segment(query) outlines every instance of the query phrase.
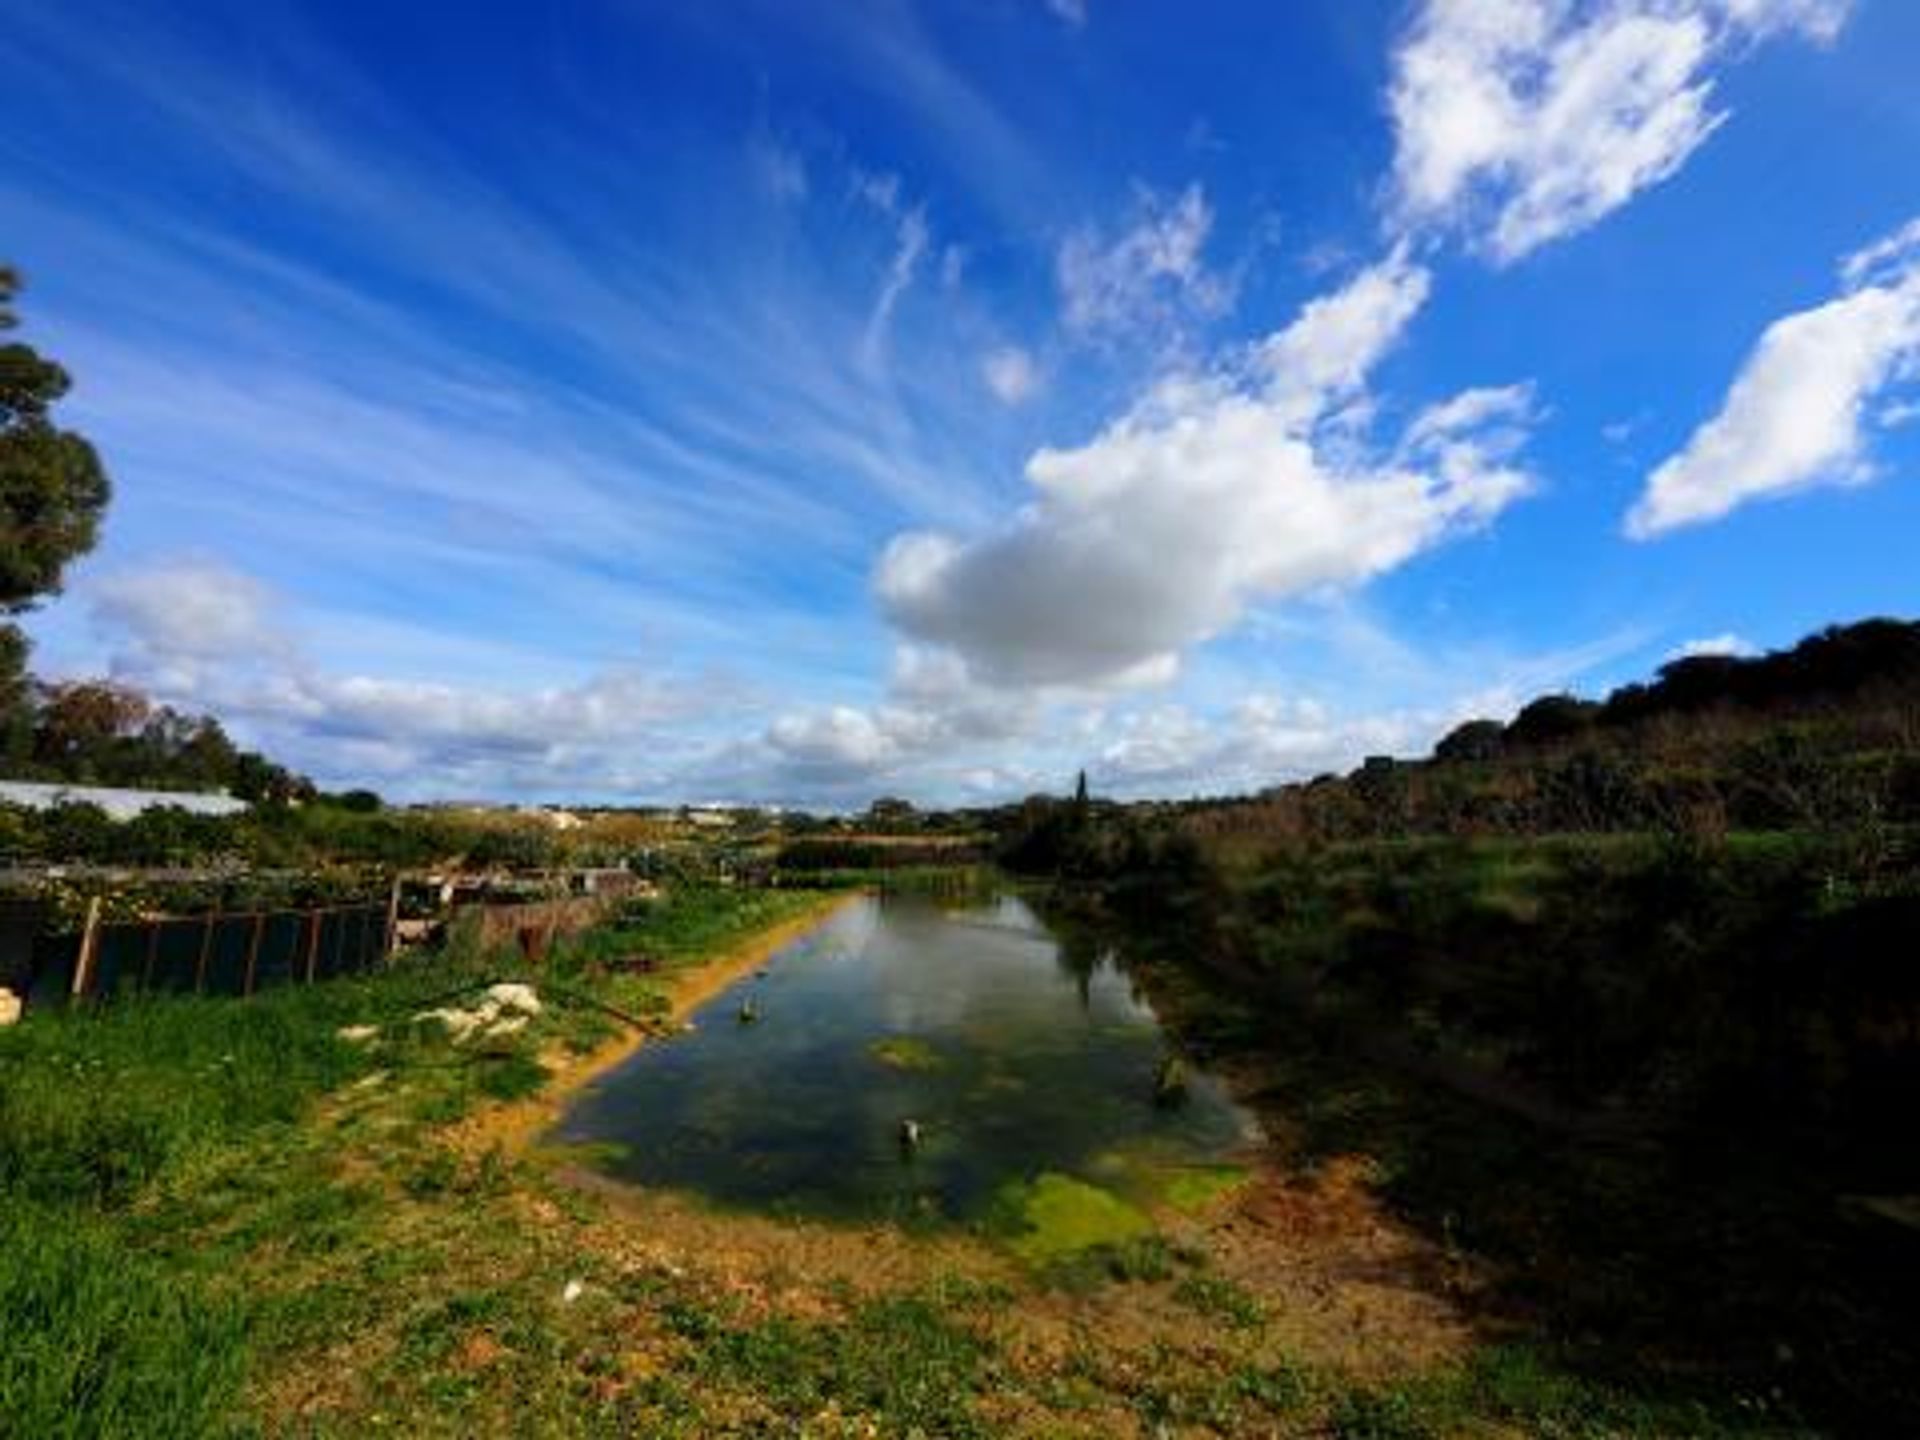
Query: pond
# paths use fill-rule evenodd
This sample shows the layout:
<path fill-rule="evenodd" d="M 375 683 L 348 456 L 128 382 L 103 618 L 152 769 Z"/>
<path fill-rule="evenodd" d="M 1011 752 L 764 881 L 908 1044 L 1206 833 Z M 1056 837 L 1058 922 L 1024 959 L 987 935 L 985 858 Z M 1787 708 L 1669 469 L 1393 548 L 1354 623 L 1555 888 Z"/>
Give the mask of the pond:
<path fill-rule="evenodd" d="M 979 1218 L 1009 1202 L 1056 1206 L 1075 1197 L 1129 1205 L 1200 1191 L 1233 1171 L 1225 1163 L 1259 1137 L 1253 1117 L 1232 1102 L 1220 1081 L 1184 1060 L 1112 955 L 1086 945 L 1064 946 L 1018 898 L 953 910 L 922 898 L 858 898 L 693 1014 L 691 1032 L 641 1049 L 576 1099 L 552 1138 L 565 1143 L 599 1142 L 608 1174 L 695 1192 L 717 1202 L 795 1214 L 849 1218 Z M 902 1136 L 904 1121 L 917 1128 L 917 1142 Z"/>

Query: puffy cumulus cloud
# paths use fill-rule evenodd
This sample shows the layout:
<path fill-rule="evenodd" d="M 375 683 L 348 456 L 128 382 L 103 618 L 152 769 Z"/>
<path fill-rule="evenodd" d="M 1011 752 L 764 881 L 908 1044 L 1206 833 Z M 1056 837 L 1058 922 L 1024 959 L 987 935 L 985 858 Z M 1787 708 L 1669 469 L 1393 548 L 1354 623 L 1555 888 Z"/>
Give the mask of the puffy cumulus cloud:
<path fill-rule="evenodd" d="M 790 714 L 778 718 L 770 728 L 766 740 L 777 753 L 802 771 L 823 772 L 831 776 L 864 777 L 880 774 L 898 758 L 902 743 L 891 727 L 868 712 L 841 704 L 815 712 Z"/>
<path fill-rule="evenodd" d="M 1850 0 L 1426 0 L 1394 55 L 1390 101 L 1397 141 L 1391 190 L 1394 216 L 1403 227 L 1465 227 L 1497 262 L 1508 263 L 1551 241 L 1586 228 L 1643 190 L 1673 175 L 1727 117 L 1713 105 L 1713 70 L 1755 40 L 1783 31 L 1829 41 L 1845 20 Z"/>
<path fill-rule="evenodd" d="M 1246 698 L 1221 714 L 1204 715 L 1181 705 L 1158 706 L 1119 717 L 1090 771 L 1102 792 L 1122 797 L 1179 793 L 1244 793 L 1321 773 L 1346 771 L 1370 754 L 1420 755 L 1458 718 L 1454 711 L 1408 711 L 1369 715 L 1339 715 L 1316 701 L 1260 694 Z"/>
<path fill-rule="evenodd" d="M 1425 270 L 1396 252 L 1319 302 L 1228 370 L 1162 383 L 1129 413 L 1078 449 L 1041 449 L 1026 465 L 1037 497 L 1004 527 L 970 542 L 934 532 L 898 536 L 881 557 L 875 586 L 891 623 L 918 643 L 950 649 L 983 682 L 996 685 L 1112 686 L 1169 680 L 1183 650 L 1229 626 L 1251 602 L 1362 582 L 1465 530 L 1480 526 L 1529 488 L 1529 477 L 1511 459 L 1526 422 L 1525 389 L 1471 392 L 1421 415 L 1386 454 L 1368 447 L 1351 422 L 1366 411 L 1365 378 L 1420 307 L 1429 285 Z"/>
<path fill-rule="evenodd" d="M 1246 793 L 1328 772 L 1345 773 L 1371 755 L 1423 756 L 1449 729 L 1470 718 L 1508 719 L 1530 696 L 1565 689 L 1578 678 L 1644 648 L 1645 635 L 1626 629 L 1567 648 L 1527 653 L 1477 645 L 1462 649 L 1411 644 L 1337 609 L 1302 617 L 1317 637 L 1307 647 L 1323 650 L 1320 682 L 1284 695 L 1264 686 L 1223 708 L 1200 709 L 1181 703 L 1144 705 L 1115 714 L 1095 713 L 1085 735 L 1090 773 L 1103 793 L 1126 797 L 1213 793 Z M 1357 699 L 1338 677 L 1347 671 L 1391 672 L 1390 703 L 1369 704 Z"/>
<path fill-rule="evenodd" d="M 1233 703 L 1119 693 L 1068 685 L 1006 685 L 978 675 L 951 649 L 905 643 L 897 647 L 886 694 L 872 705 L 819 705 L 782 714 L 755 735 L 716 747 L 677 774 L 681 792 L 857 810 L 882 793 L 930 803 L 993 803 L 1040 791 L 1059 792 L 1084 768 L 1103 793 L 1128 797 L 1245 792 L 1357 764 L 1369 754 L 1424 754 L 1439 735 L 1469 716 L 1510 716 L 1527 696 L 1564 687 L 1595 667 L 1644 650 L 1646 635 L 1629 630 L 1561 651 L 1522 653 L 1476 645 L 1465 650 L 1409 644 L 1339 603 L 1296 605 L 1295 680 L 1285 695 L 1264 681 Z M 1370 695 L 1356 694 L 1345 678 L 1355 673 L 1393 677 Z"/>
<path fill-rule="evenodd" d="M 1003 767 L 1005 743 L 1033 737 L 1059 696 L 1003 689 L 976 679 L 958 654 L 904 643 L 897 648 L 886 702 L 868 709 L 837 705 L 790 712 L 775 719 L 761 739 L 756 783 L 769 794 L 832 796 L 857 799 L 863 791 L 905 780 L 923 786 L 929 776 L 944 776 L 970 791 L 979 775 L 994 769 L 982 755 Z"/>
<path fill-rule="evenodd" d="M 1031 354 L 1019 346 L 1006 346 L 990 352 L 982 361 L 982 377 L 989 390 L 1005 405 L 1019 405 L 1034 395 L 1041 385 L 1041 374 Z"/>
<path fill-rule="evenodd" d="M 1873 407 L 1888 390 L 1920 376 L 1920 221 L 1843 262 L 1841 295 L 1823 304 L 1779 319 L 1766 329 L 1730 389 L 1719 413 L 1695 432 L 1684 449 L 1657 467 L 1625 523 L 1628 535 L 1643 539 L 1718 518 L 1748 501 L 1823 483 L 1859 483 L 1873 477 L 1866 453 L 1869 434 L 1899 420 L 1900 403 Z"/>
<path fill-rule="evenodd" d="M 1071 332 L 1093 339 L 1127 338 L 1151 331 L 1177 330 L 1188 319 L 1216 314 L 1227 306 L 1231 287 L 1207 268 L 1202 255 L 1215 218 L 1201 186 L 1192 184 L 1171 202 L 1143 189 L 1137 198 L 1138 216 L 1131 226 L 1111 240 L 1092 230 L 1078 230 L 1062 243 L 1055 262 L 1064 323 Z"/>
<path fill-rule="evenodd" d="M 169 703 L 216 713 L 277 756 L 329 778 L 379 777 L 409 791 L 463 784 L 491 791 L 563 786 L 574 780 L 605 790 L 662 779 L 663 771 L 634 769 L 636 754 L 655 760 L 694 753 L 702 743 L 684 727 L 711 709 L 709 689 L 628 668 L 610 669 L 574 685 L 508 690 L 328 672 L 311 661 L 274 593 L 248 575 L 214 563 L 188 560 L 109 576 L 89 586 L 93 622 L 109 644 L 109 672 Z"/>

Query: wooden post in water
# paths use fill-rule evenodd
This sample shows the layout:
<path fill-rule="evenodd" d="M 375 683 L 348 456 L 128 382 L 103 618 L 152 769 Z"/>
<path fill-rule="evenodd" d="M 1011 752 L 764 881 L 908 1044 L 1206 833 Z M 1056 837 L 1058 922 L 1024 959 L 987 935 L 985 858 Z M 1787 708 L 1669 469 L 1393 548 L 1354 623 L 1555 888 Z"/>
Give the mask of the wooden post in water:
<path fill-rule="evenodd" d="M 99 938 L 99 918 L 102 905 L 102 897 L 94 896 L 89 901 L 73 974 L 71 993 L 74 998 L 82 998 L 88 993 L 93 979 Z"/>
<path fill-rule="evenodd" d="M 308 913 L 308 949 L 305 976 L 306 983 L 311 984 L 315 979 L 321 920 L 321 911 L 317 908 Z"/>
<path fill-rule="evenodd" d="M 266 915 L 264 911 L 256 911 L 248 951 L 243 986 L 243 995 L 250 996 L 254 993 L 258 958 L 262 943 L 265 925 Z"/>

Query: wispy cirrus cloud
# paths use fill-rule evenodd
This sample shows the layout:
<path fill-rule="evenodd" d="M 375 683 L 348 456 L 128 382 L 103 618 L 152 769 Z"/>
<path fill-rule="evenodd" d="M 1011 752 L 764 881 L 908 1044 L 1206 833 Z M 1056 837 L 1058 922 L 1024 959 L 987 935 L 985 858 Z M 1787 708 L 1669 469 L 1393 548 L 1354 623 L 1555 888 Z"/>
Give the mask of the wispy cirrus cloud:
<path fill-rule="evenodd" d="M 1064 324 L 1070 332 L 1095 340 L 1138 340 L 1145 335 L 1177 335 L 1186 324 L 1218 315 L 1232 296 L 1229 282 L 1206 265 L 1204 252 L 1215 218 L 1202 188 L 1194 183 L 1170 200 L 1143 188 L 1135 193 L 1135 216 L 1119 234 L 1108 236 L 1086 226 L 1071 233 L 1059 248 L 1056 264 Z"/>

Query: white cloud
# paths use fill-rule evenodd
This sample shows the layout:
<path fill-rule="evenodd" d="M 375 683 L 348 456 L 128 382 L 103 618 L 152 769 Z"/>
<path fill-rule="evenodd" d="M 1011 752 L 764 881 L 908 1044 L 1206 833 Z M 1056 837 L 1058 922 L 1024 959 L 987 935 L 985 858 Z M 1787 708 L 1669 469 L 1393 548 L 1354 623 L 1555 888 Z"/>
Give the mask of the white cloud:
<path fill-rule="evenodd" d="M 1842 266 L 1843 293 L 1831 301 L 1777 320 L 1767 328 L 1730 389 L 1719 413 L 1696 431 L 1684 449 L 1658 466 L 1625 523 L 1628 535 L 1643 539 L 1720 517 L 1750 500 L 1821 484 L 1861 483 L 1873 476 L 1866 448 L 1870 429 L 1887 423 L 1887 408 L 1869 417 L 1868 406 L 1890 388 L 1920 375 L 1920 223 L 1853 256 Z"/>
<path fill-rule="evenodd" d="M 1225 629 L 1251 602 L 1362 582 L 1463 531 L 1482 525 L 1530 487 L 1526 473 L 1508 462 L 1526 417 L 1525 390 L 1471 392 L 1419 418 L 1390 455 L 1372 455 L 1350 425 L 1368 370 L 1395 342 L 1427 293 L 1427 273 L 1397 253 L 1354 278 L 1342 291 L 1307 307 L 1293 325 L 1256 348 L 1238 371 L 1167 381 L 1083 447 L 1039 450 L 1026 467 L 1038 497 L 1001 529 L 970 542 L 926 532 L 898 536 L 883 555 L 875 585 L 891 621 L 912 639 L 956 651 L 980 680 L 1001 685 L 1126 685 L 1169 680 L 1184 649 Z"/>
<path fill-rule="evenodd" d="M 804 768 L 866 775 L 884 768 L 898 753 L 898 740 L 869 713 L 840 704 L 821 711 L 783 716 L 776 720 L 768 732 L 769 743 L 787 759 Z"/>
<path fill-rule="evenodd" d="M 1673 175 L 1727 117 L 1713 105 L 1714 67 L 1749 43 L 1778 32 L 1795 32 L 1819 42 L 1831 39 L 1847 16 L 1847 0 L 1429 0 L 1394 54 L 1390 101 L 1397 138 L 1392 190 L 1394 212 L 1402 226 L 1466 228 L 1497 262 L 1508 263 L 1553 240 L 1586 228 L 1643 190 Z"/>
<path fill-rule="evenodd" d="M 1145 190 L 1138 196 L 1139 219 L 1121 235 L 1111 241 L 1088 229 L 1069 236 L 1057 253 L 1056 272 L 1063 303 L 1064 322 L 1071 331 L 1093 338 L 1127 336 L 1147 330 L 1172 327 L 1189 318 L 1218 313 L 1228 303 L 1228 286 L 1205 267 L 1202 253 L 1213 223 L 1213 213 L 1199 184 L 1192 184 L 1170 203 Z"/>
<path fill-rule="evenodd" d="M 1428 299 L 1432 279 L 1425 269 L 1409 262 L 1402 247 L 1384 261 L 1365 269 L 1341 289 L 1308 303 L 1294 322 L 1267 339 L 1260 349 L 1271 382 L 1270 398 L 1291 424 L 1305 423 L 1328 410 L 1333 402 L 1357 392 L 1375 363 L 1394 344 Z"/>
<path fill-rule="evenodd" d="M 1080 27 L 1085 25 L 1088 17 L 1087 0 L 1045 0 L 1047 9 L 1060 19 L 1072 26 Z"/>
<path fill-rule="evenodd" d="M 930 234 L 923 208 L 916 207 L 898 215 L 896 222 L 896 245 L 885 276 L 871 312 L 862 344 L 862 359 L 870 368 L 876 365 L 884 352 L 887 334 L 897 305 L 911 284 L 929 246 Z"/>
<path fill-rule="evenodd" d="M 284 656 L 289 642 L 270 620 L 271 598 L 267 588 L 254 579 L 210 561 L 191 560 L 142 571 L 125 571 L 103 577 L 90 586 L 95 616 L 106 626 L 135 638 L 145 652 L 179 662 L 224 661 L 239 654 Z"/>
<path fill-rule="evenodd" d="M 1668 662 L 1685 659 L 1708 657 L 1750 657 L 1759 653 L 1758 648 L 1750 641 L 1735 633 L 1728 632 L 1689 640 L 1671 650 L 1664 658 Z"/>
<path fill-rule="evenodd" d="M 1041 374 L 1030 353 L 1018 346 L 1006 346 L 990 352 L 982 361 L 982 378 L 991 392 L 1005 405 L 1018 405 L 1033 396 L 1041 385 Z"/>
<path fill-rule="evenodd" d="M 1257 694 L 1240 701 L 1223 714 L 1206 716 L 1174 703 L 1122 716 L 1090 769 L 1098 790 L 1123 797 L 1182 792 L 1245 793 L 1327 772 L 1344 772 L 1369 754 L 1422 754 L 1454 720 L 1453 712 L 1406 711 L 1375 715 L 1337 715 L 1316 701 Z"/>
<path fill-rule="evenodd" d="M 682 730 L 712 708 L 713 689 L 627 667 L 609 668 L 579 683 L 508 690 L 328 672 L 312 662 L 273 591 L 251 577 L 215 563 L 189 560 L 118 573 L 89 585 L 94 625 L 109 641 L 109 673 L 170 704 L 217 714 L 276 756 L 329 777 L 378 776 L 408 790 L 440 791 L 463 782 L 491 792 L 528 786 L 550 790 L 579 775 L 598 788 L 614 788 L 638 751 L 681 756 L 698 747 Z"/>
<path fill-rule="evenodd" d="M 887 701 L 869 708 L 836 705 L 792 711 L 775 719 L 758 742 L 737 749 L 733 764 L 765 793 L 824 795 L 857 804 L 880 788 L 924 794 L 936 789 L 977 792 L 981 773 L 1005 767 L 1005 742 L 1035 738 L 1044 714 L 1060 698 L 1003 689 L 976 681 L 960 658 L 950 652 L 906 644 L 898 647 Z M 984 753 L 999 762 L 999 767 L 980 763 Z"/>

